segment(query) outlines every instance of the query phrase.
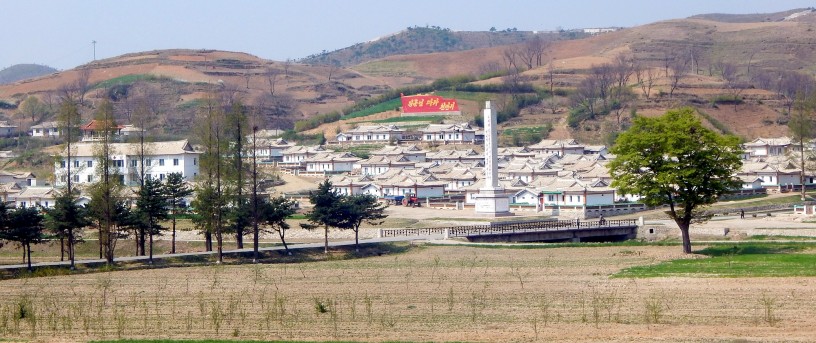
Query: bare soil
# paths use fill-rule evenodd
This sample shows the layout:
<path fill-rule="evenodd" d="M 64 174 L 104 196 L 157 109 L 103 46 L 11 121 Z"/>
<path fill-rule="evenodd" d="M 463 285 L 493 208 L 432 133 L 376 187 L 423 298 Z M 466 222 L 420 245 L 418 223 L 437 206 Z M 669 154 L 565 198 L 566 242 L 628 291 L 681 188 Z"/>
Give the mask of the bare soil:
<path fill-rule="evenodd" d="M 616 279 L 609 276 L 626 267 L 684 257 L 677 247 L 513 249 L 493 249 L 456 246 L 418 246 L 405 253 L 353 260 L 304 263 L 172 268 L 0 281 L 0 332 L 5 338 L 22 339 L 81 341 L 104 338 L 197 338 L 398 341 L 542 342 L 547 341 L 631 342 L 764 341 L 811 341 L 816 331 L 816 278 L 705 278 L 683 277 L 643 279 Z M 37 321 L 11 319 L 21 303 L 30 302 Z M 769 308 L 772 320 L 766 321 Z"/>

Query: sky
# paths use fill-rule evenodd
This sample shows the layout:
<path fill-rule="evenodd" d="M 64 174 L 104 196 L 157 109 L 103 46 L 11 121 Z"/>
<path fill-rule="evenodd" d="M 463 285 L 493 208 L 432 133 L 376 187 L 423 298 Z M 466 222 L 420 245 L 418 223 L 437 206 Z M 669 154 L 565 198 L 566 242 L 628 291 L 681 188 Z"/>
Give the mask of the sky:
<path fill-rule="evenodd" d="M 392 34 L 411 26 L 437 26 L 457 31 L 486 31 L 493 27 L 499 30 L 514 28 L 523 31 L 540 31 L 594 27 L 629 27 L 706 13 L 768 13 L 815 6 L 816 0 L 573 0 L 569 1 L 549 0 L 422 0 L 400 1 L 376 0 L 54 0 L 0 0 L 0 69 L 21 63 L 44 64 L 61 70 L 70 69 L 93 60 L 114 57 L 128 53 L 165 49 L 212 49 L 245 52 L 262 58 L 281 61 L 300 58 L 326 50 L 331 51 Z"/>

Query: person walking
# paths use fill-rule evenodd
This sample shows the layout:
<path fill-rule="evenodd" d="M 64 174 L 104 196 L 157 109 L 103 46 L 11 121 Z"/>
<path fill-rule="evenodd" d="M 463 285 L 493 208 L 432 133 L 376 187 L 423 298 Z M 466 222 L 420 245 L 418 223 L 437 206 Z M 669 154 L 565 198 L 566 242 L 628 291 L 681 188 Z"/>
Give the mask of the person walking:
<path fill-rule="evenodd" d="M 745 218 L 745 214 L 744 209 L 740 209 L 740 218 L 743 219 Z"/>

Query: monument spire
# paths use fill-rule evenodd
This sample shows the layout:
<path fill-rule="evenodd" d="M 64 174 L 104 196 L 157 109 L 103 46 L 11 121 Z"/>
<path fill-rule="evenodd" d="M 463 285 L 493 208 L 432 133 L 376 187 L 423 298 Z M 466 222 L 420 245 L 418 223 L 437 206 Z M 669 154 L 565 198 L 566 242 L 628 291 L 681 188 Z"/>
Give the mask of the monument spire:
<path fill-rule="evenodd" d="M 497 119 L 494 111 L 491 107 L 491 101 L 486 101 L 483 113 L 483 118 L 485 133 L 485 147 L 484 151 L 485 159 L 485 183 L 483 187 L 479 189 L 479 193 L 476 197 L 476 203 L 475 210 L 477 214 L 489 216 L 503 216 L 512 215 L 509 209 L 509 198 L 504 189 L 498 185 L 498 170 L 497 123 Z"/>

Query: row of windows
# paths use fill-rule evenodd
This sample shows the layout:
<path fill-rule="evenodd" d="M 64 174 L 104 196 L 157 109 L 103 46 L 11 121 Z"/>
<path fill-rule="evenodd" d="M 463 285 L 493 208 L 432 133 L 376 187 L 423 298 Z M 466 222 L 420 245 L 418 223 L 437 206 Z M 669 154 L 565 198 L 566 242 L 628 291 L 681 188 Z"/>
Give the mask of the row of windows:
<path fill-rule="evenodd" d="M 124 167 L 124 160 L 112 160 L 114 167 Z M 93 160 L 89 160 L 84 163 L 88 168 L 93 168 Z M 174 166 L 179 166 L 180 162 L 178 158 L 174 158 L 172 164 Z M 152 166 L 152 159 L 145 159 L 145 166 Z M 158 159 L 158 166 L 165 166 L 165 159 Z M 138 160 L 132 159 L 131 164 L 132 167 L 136 167 L 138 164 Z M 74 167 L 79 168 L 81 162 L 78 160 L 74 160 Z M 61 161 L 61 168 L 66 168 L 66 161 Z M 193 160 L 193 165 L 197 165 L 197 160 L 195 157 Z"/>

